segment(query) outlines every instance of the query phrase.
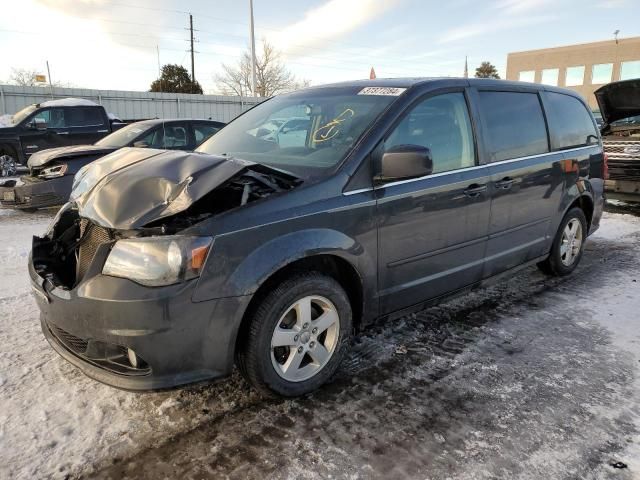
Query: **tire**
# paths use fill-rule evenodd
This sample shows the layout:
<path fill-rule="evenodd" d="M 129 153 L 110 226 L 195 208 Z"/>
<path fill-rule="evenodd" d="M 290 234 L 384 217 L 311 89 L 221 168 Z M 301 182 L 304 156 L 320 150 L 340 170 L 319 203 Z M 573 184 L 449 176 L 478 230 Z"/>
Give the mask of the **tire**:
<path fill-rule="evenodd" d="M 578 265 L 582 257 L 586 238 L 588 230 L 586 217 L 582 209 L 576 207 L 569 210 L 563 219 L 554 239 L 549 257 L 542 262 L 538 263 L 538 267 L 544 274 L 555 276 L 565 276 L 570 274 Z M 573 228 L 578 228 L 578 231 L 571 236 L 571 232 Z"/>
<path fill-rule="evenodd" d="M 352 309 L 346 293 L 337 281 L 319 272 L 309 272 L 294 275 L 283 282 L 261 299 L 253 311 L 243 340 L 237 351 L 236 362 L 241 373 L 250 384 L 263 395 L 293 397 L 305 394 L 317 389 L 334 375 L 348 347 L 352 328 Z"/>

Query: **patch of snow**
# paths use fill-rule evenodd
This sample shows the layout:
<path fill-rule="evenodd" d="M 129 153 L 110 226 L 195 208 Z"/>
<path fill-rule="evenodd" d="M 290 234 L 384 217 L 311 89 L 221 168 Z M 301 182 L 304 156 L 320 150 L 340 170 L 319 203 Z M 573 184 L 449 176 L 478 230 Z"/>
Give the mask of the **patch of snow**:
<path fill-rule="evenodd" d="M 92 101 L 87 99 L 77 98 L 65 98 L 63 99 L 51 100 L 44 102 L 39 105 L 42 107 L 51 107 L 74 106 L 99 106 L 98 104 Z"/>
<path fill-rule="evenodd" d="M 6 128 L 11 127 L 14 125 L 12 119 L 12 115 L 6 114 L 0 116 L 0 128 Z"/>
<path fill-rule="evenodd" d="M 640 217 L 623 214 L 613 213 L 607 213 L 603 218 L 600 224 L 600 228 L 589 238 L 598 238 L 608 240 L 637 240 L 637 235 L 640 234 Z"/>

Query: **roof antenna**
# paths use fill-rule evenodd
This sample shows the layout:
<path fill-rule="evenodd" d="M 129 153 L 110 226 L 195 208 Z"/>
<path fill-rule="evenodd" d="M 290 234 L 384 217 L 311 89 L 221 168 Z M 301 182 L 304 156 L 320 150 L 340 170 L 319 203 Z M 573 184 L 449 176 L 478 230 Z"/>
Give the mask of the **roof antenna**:
<path fill-rule="evenodd" d="M 614 35 L 616 46 L 619 43 L 618 36 L 620 32 L 620 30 L 616 30 L 612 33 L 614 33 Z"/>

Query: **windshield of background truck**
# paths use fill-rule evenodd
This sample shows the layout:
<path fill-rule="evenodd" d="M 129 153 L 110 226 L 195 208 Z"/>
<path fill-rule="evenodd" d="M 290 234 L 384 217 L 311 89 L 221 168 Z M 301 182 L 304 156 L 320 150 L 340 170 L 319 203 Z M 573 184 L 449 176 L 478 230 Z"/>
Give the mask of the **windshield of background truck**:
<path fill-rule="evenodd" d="M 13 124 L 17 125 L 34 112 L 36 109 L 35 105 L 29 105 L 15 114 L 13 115 L 12 120 Z"/>
<path fill-rule="evenodd" d="M 345 156 L 363 133 L 389 104 L 405 90 L 400 88 L 362 87 L 333 87 L 301 91 L 268 100 L 240 116 L 200 146 L 196 151 L 240 158 L 282 169 L 304 177 L 317 176 L 333 169 Z"/>

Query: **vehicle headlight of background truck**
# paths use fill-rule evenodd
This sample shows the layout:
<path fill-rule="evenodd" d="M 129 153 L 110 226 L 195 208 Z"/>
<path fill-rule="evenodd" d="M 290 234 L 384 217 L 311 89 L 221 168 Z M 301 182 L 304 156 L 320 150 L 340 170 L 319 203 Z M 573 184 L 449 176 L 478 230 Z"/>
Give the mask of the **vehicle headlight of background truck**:
<path fill-rule="evenodd" d="M 163 236 L 126 239 L 117 241 L 112 249 L 102 270 L 104 275 L 126 278 L 146 286 L 160 286 L 169 285 L 194 278 L 199 276 L 212 242 L 212 237 L 196 236 Z"/>

